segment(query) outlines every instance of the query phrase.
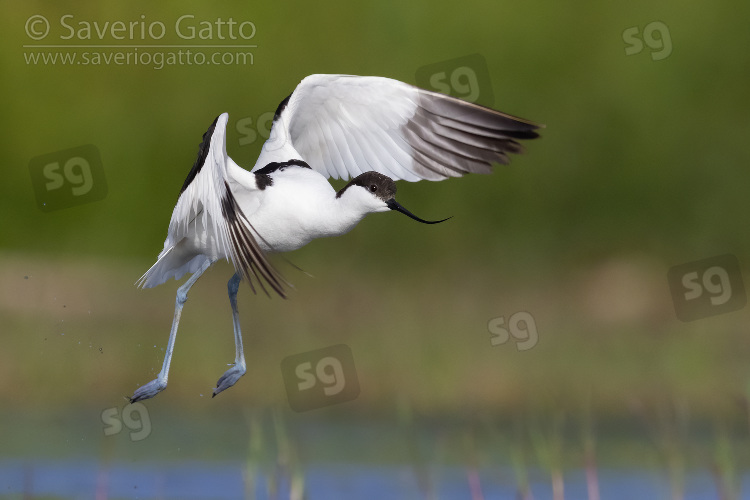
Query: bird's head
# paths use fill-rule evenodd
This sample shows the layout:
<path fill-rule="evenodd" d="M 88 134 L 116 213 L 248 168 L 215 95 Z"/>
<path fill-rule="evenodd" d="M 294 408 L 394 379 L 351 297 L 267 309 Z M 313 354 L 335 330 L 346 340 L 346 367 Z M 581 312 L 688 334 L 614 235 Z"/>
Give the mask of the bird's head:
<path fill-rule="evenodd" d="M 390 210 L 396 210 L 421 223 L 430 224 L 440 223 L 448 219 L 429 221 L 420 218 L 410 212 L 395 200 L 397 188 L 395 183 L 390 177 L 374 171 L 369 171 L 354 178 L 343 188 L 337 192 L 337 199 L 346 196 L 349 203 L 359 205 L 365 213 L 384 212 Z"/>

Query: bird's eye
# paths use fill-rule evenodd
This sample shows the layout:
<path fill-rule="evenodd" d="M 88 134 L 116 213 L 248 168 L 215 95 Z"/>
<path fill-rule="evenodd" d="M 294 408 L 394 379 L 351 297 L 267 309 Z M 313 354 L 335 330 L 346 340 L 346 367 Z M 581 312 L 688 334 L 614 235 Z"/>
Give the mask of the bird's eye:
<path fill-rule="evenodd" d="M 369 188 L 372 193 L 373 191 L 373 193 L 377 191 L 377 185 L 373 184 L 369 186 Z"/>

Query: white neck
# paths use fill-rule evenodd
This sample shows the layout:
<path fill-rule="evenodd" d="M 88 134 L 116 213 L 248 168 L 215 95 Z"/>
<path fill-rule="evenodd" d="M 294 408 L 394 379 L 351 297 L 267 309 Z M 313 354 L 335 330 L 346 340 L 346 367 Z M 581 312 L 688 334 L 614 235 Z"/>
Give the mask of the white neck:
<path fill-rule="evenodd" d="M 336 198 L 334 193 L 332 198 L 323 207 L 324 215 L 320 219 L 322 236 L 335 236 L 345 234 L 355 227 L 363 218 L 371 212 L 365 209 L 354 194 L 351 189 L 347 189 L 340 197 Z"/>

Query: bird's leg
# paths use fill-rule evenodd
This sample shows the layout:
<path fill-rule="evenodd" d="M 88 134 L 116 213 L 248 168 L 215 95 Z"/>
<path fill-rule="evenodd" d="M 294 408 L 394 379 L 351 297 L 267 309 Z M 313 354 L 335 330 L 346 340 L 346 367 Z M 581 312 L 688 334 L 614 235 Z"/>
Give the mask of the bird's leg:
<path fill-rule="evenodd" d="M 216 387 L 213 391 L 213 397 L 228 388 L 234 385 L 246 371 L 246 365 L 244 357 L 242 338 L 237 307 L 237 295 L 241 279 L 239 274 L 236 272 L 228 282 L 228 290 L 229 298 L 232 309 L 234 334 L 236 349 L 235 361 L 232 367 L 221 376 Z"/>
<path fill-rule="evenodd" d="M 198 279 L 214 262 L 207 259 L 202 267 L 196 272 L 181 286 L 177 289 L 175 312 L 166 352 L 162 368 L 157 377 L 157 378 L 137 389 L 134 394 L 130 399 L 131 403 L 151 398 L 166 388 L 168 379 L 168 375 L 177 331 L 183 306 L 187 299 L 188 292 L 192 286 Z"/>

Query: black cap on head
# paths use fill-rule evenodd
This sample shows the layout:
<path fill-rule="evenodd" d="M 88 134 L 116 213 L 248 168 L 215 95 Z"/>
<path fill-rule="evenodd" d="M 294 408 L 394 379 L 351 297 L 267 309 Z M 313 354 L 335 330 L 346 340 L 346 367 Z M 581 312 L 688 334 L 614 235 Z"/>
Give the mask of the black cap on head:
<path fill-rule="evenodd" d="M 374 171 L 369 171 L 354 178 L 336 194 L 337 199 L 351 186 L 359 186 L 364 188 L 386 203 L 389 199 L 393 199 L 397 190 L 395 182 L 389 177 Z"/>

